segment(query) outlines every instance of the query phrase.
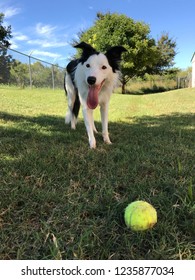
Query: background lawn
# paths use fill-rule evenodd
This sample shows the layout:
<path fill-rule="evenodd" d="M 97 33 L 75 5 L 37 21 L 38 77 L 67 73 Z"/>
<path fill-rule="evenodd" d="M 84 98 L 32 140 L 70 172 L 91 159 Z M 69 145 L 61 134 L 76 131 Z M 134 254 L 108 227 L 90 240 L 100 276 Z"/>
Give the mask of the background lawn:
<path fill-rule="evenodd" d="M 103 144 L 101 134 L 97 134 L 97 150 L 90 150 L 82 116 L 80 115 L 76 131 L 72 131 L 64 122 L 66 103 L 63 91 L 54 91 L 47 89 L 20 90 L 16 88 L 0 86 L 1 157 L 0 168 L 1 172 L 0 193 L 0 259 L 195 259 L 195 139 L 195 89 L 183 89 L 163 93 L 143 95 L 127 95 L 113 94 L 110 105 L 109 122 L 110 137 L 114 145 Z M 138 199 L 145 200 L 153 204 L 158 213 L 158 222 L 153 229 L 145 232 L 133 232 L 126 227 L 123 220 L 124 208 L 131 202 Z M 95 113 L 97 128 L 101 131 L 98 109 Z"/>

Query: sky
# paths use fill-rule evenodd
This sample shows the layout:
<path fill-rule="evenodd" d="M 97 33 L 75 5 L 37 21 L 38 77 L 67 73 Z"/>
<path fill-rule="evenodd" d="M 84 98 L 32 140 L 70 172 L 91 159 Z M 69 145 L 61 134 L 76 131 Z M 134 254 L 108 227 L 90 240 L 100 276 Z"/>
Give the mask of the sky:
<path fill-rule="evenodd" d="M 71 45 L 72 41 L 77 38 L 77 34 L 82 30 L 90 28 L 94 23 L 97 12 L 107 12 L 123 14 L 137 21 L 142 21 L 150 26 L 151 31 L 150 35 L 157 40 L 161 36 L 163 32 L 167 32 L 177 43 L 175 62 L 175 67 L 185 69 L 191 65 L 191 60 L 192 56 L 195 51 L 195 4 L 194 0 L 66 0 L 55 0 L 51 1 L 41 0 L 1 0 L 0 5 L 0 12 L 5 14 L 3 25 L 6 26 L 11 25 L 13 38 L 11 40 L 11 48 L 43 60 L 65 67 L 71 56 L 76 52 Z"/>

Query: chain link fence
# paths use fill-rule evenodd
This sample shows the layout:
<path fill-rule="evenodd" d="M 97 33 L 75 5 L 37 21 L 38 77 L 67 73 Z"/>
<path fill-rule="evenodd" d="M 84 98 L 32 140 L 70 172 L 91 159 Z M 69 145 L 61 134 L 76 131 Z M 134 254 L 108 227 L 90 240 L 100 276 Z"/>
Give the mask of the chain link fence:
<path fill-rule="evenodd" d="M 26 87 L 35 88 L 54 88 L 52 89 L 60 88 L 60 89 L 64 88 L 64 80 L 65 68 L 59 66 L 40 59 L 36 58 L 32 56 L 33 52 L 28 55 L 18 51 L 10 48 L 6 48 L 0 45 L 0 84 L 14 85 L 18 86 L 22 88 Z M 146 93 L 149 92 L 156 92 L 164 90 L 176 89 L 180 88 L 191 87 L 191 76 L 181 77 L 177 77 L 170 79 L 163 77 L 156 77 L 156 79 L 154 74 L 150 79 L 146 81 L 137 79 L 138 80 L 131 80 L 130 87 L 127 91 L 141 91 Z"/>
<path fill-rule="evenodd" d="M 5 48 L 0 45 L 0 84 L 16 85 L 22 88 L 26 87 L 35 88 L 39 87 L 42 88 L 46 87 L 47 88 L 51 88 L 55 89 L 58 88 L 62 89 L 64 86 L 64 80 L 65 68 L 62 67 L 56 64 L 53 64 L 43 60 L 36 58 L 31 55 L 32 53 L 28 55 L 26 54 L 10 48 Z"/>

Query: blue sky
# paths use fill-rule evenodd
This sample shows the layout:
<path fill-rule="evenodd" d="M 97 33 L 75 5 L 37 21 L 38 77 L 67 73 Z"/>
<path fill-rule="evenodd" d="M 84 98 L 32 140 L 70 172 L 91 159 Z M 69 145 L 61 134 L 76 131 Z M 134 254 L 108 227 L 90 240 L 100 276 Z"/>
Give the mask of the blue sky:
<path fill-rule="evenodd" d="M 151 32 L 151 36 L 156 39 L 160 37 L 163 32 L 168 32 L 170 37 L 173 37 L 177 43 L 177 54 L 175 58 L 175 66 L 184 69 L 191 65 L 190 61 L 195 49 L 195 7 L 194 0 L 66 0 L 56 0 L 52 1 L 40 0 L 1 0 L 0 5 L 0 12 L 5 13 L 4 25 L 11 25 L 13 38 L 11 39 L 12 48 L 25 53 L 52 63 L 58 63 L 63 68 L 74 51 L 70 44 L 72 39 L 76 38 L 79 31 L 86 29 L 93 25 L 97 12 L 115 12 L 127 15 L 135 20 L 142 21 L 150 25 Z"/>

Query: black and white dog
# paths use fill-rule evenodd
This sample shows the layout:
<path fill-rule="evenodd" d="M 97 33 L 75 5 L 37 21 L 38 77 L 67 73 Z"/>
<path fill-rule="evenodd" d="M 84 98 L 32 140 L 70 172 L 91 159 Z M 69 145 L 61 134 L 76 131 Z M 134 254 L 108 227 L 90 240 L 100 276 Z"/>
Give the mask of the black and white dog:
<path fill-rule="evenodd" d="M 104 54 L 97 51 L 90 45 L 84 42 L 80 43 L 74 47 L 82 49 L 82 55 L 80 59 L 73 60 L 67 65 L 65 79 L 65 90 L 67 94 L 68 104 L 68 111 L 65 118 L 66 124 L 71 123 L 71 128 L 76 129 L 76 123 L 81 103 L 82 106 L 83 116 L 88 135 L 90 147 L 95 149 L 96 145 L 96 141 L 93 133 L 97 131 L 94 124 L 93 111 L 99 104 L 100 106 L 103 139 L 105 143 L 111 144 L 108 132 L 108 110 L 109 100 L 114 88 L 117 84 L 119 76 L 119 63 L 121 60 L 121 55 L 126 49 L 121 46 L 116 46 L 111 48 Z"/>

